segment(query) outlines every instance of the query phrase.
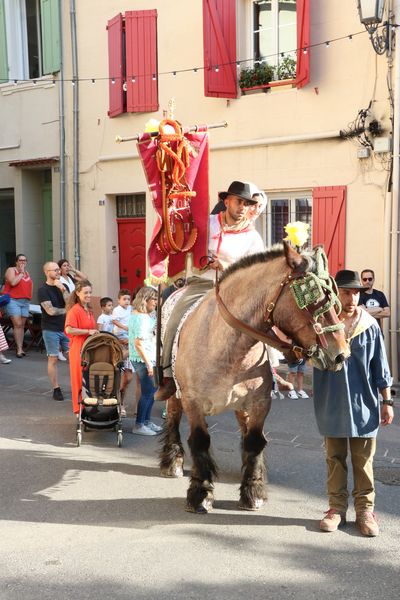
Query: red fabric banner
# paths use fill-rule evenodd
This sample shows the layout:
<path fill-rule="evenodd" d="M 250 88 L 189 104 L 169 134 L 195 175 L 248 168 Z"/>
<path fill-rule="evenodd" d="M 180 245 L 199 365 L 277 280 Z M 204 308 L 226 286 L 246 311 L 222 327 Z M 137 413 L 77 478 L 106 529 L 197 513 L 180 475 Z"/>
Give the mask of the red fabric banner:
<path fill-rule="evenodd" d="M 197 193 L 191 200 L 190 205 L 194 223 L 197 227 L 198 232 L 196 241 L 190 251 L 193 256 L 193 267 L 200 269 L 203 265 L 200 261 L 203 256 L 207 255 L 208 243 L 209 200 L 208 181 L 208 133 L 188 133 L 184 134 L 194 151 L 190 156 L 190 164 L 186 170 L 186 181 L 189 189 Z M 148 251 L 148 257 L 151 274 L 156 278 L 160 278 L 167 274 L 171 278 L 185 271 L 186 255 L 190 252 L 181 252 L 169 255 L 167 265 L 165 253 L 161 251 L 157 243 L 157 239 L 162 227 L 162 186 L 161 175 L 156 162 L 157 140 L 148 133 L 144 133 L 140 138 L 137 146 L 152 197 L 153 206 L 157 214 L 157 220 L 152 236 Z"/>

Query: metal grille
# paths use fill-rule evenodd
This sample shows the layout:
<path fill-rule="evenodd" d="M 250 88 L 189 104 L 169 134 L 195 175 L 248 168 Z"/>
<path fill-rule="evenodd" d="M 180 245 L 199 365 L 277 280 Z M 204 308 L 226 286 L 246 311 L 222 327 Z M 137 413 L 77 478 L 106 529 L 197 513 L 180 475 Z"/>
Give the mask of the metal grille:
<path fill-rule="evenodd" d="M 117 214 L 117 218 L 132 218 L 145 217 L 146 213 L 146 197 L 145 193 L 136 193 L 138 194 L 117 195 L 116 198 Z"/>

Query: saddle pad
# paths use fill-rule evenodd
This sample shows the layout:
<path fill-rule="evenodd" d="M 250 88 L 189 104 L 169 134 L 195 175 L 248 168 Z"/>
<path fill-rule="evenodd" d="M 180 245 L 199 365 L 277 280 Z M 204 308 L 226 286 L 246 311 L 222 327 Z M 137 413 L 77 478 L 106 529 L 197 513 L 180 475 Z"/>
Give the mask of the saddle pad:
<path fill-rule="evenodd" d="M 205 296 L 202 296 L 192 305 L 189 308 L 184 314 L 180 322 L 175 335 L 173 344 L 172 349 L 171 361 L 172 365 L 172 372 L 176 387 L 176 395 L 179 399 L 181 396 L 180 388 L 175 374 L 175 369 L 177 353 L 179 345 L 179 338 L 181 330 L 186 320 L 189 316 L 198 306 L 204 299 Z"/>
<path fill-rule="evenodd" d="M 180 299 L 185 291 L 186 291 L 187 287 L 186 286 L 178 289 L 169 296 L 162 306 L 161 321 L 161 340 L 165 339 L 164 338 L 165 332 L 168 321 L 174 308 L 176 304 Z"/>

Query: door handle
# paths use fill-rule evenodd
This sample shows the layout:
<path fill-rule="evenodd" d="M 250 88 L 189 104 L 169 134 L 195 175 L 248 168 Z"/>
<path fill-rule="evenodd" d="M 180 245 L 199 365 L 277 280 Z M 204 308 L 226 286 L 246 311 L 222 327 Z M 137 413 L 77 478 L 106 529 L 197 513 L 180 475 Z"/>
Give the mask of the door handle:
<path fill-rule="evenodd" d="M 141 273 L 141 271 L 142 270 L 138 269 L 136 271 L 136 277 L 140 277 Z"/>

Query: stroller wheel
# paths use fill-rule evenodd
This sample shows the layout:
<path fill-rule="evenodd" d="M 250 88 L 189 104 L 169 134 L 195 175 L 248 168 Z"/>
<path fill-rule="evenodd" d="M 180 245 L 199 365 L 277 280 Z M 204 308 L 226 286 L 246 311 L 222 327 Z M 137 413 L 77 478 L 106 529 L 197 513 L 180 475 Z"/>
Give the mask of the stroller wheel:
<path fill-rule="evenodd" d="M 76 436 L 76 443 L 78 447 L 81 445 L 82 439 L 82 435 L 81 431 L 77 431 Z"/>
<path fill-rule="evenodd" d="M 122 431 L 119 431 L 117 437 L 117 445 L 118 447 L 122 447 L 123 438 L 123 434 Z"/>

